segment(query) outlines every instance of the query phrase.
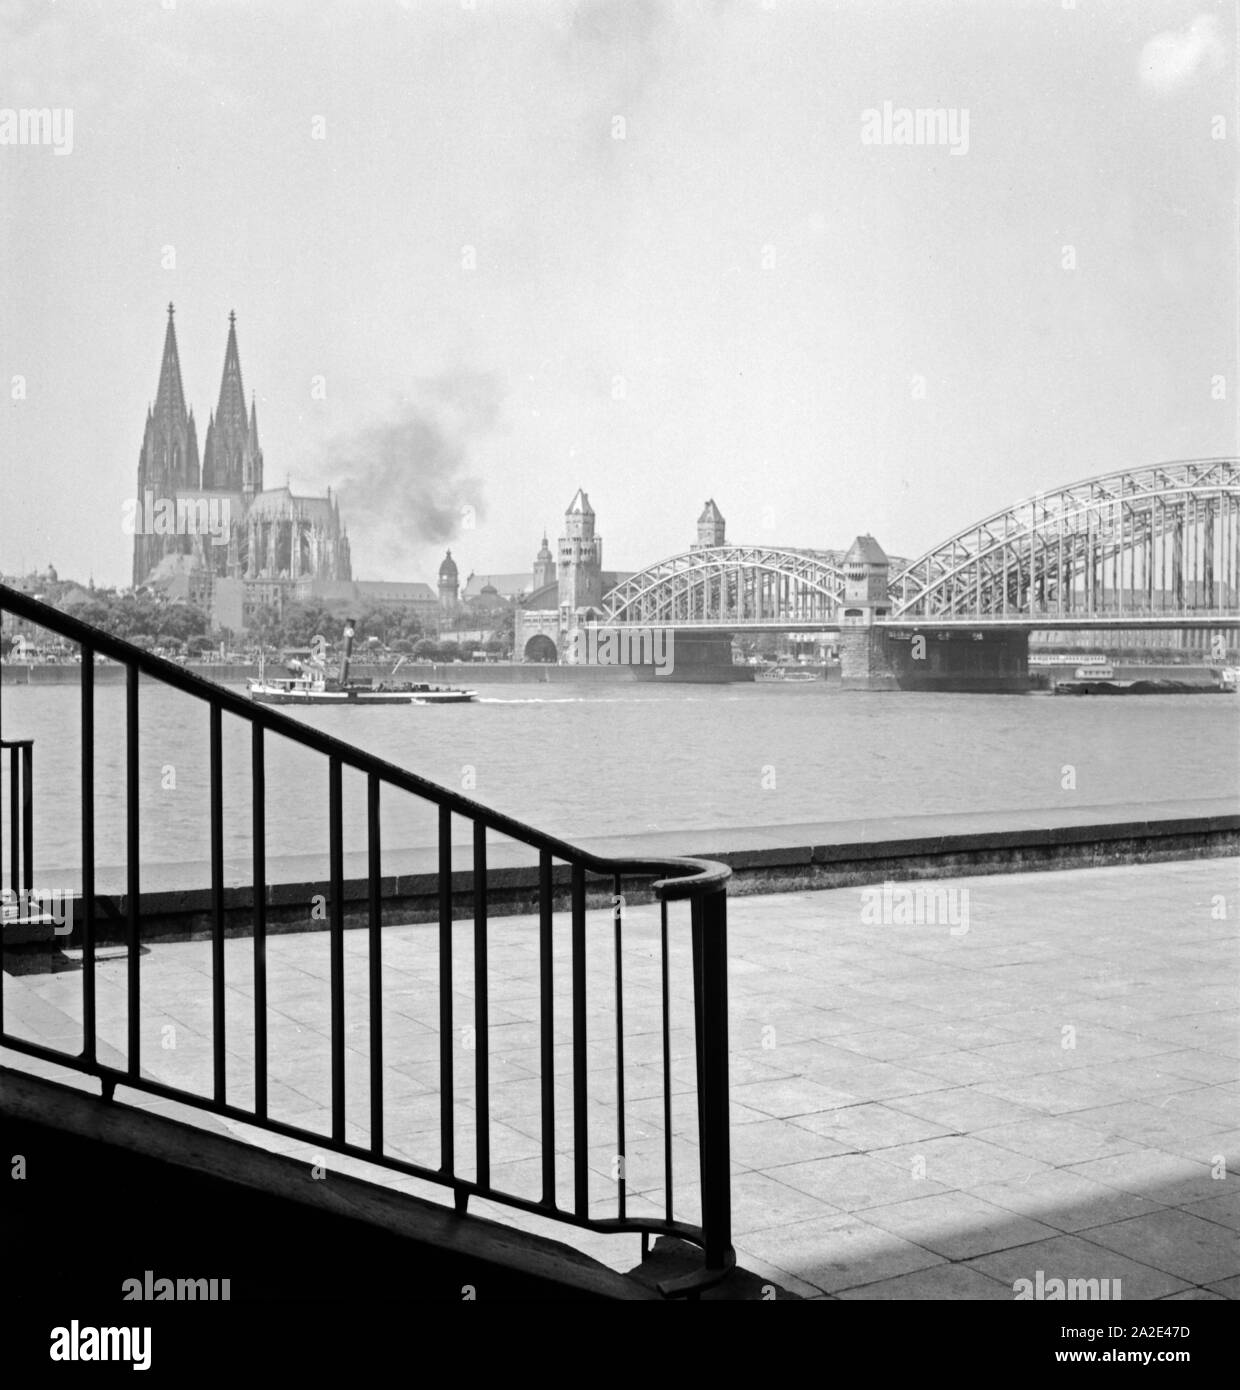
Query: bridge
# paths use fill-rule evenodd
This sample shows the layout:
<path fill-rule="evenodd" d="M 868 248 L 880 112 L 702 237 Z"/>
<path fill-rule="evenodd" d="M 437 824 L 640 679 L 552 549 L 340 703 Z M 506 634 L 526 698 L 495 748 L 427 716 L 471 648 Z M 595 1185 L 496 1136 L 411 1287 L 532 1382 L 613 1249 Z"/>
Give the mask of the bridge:
<path fill-rule="evenodd" d="M 850 568 L 845 552 L 729 544 L 695 546 L 632 575 L 603 596 L 599 627 L 636 625 L 738 632 L 839 632 L 857 624 L 906 632 L 915 629 L 1235 629 L 1240 626 L 1240 463 L 1234 457 L 1164 463 L 1109 473 L 1028 498 L 968 526 L 914 561 L 890 564 L 883 591 L 860 606 L 853 600 L 875 577 L 872 565 Z"/>
<path fill-rule="evenodd" d="M 599 626 L 633 625 L 716 628 L 726 625 L 739 630 L 828 630 L 837 626 L 844 595 L 844 552 L 816 552 L 777 547 L 722 545 L 696 548 L 662 561 L 634 574 L 603 597 L 605 616 Z"/>

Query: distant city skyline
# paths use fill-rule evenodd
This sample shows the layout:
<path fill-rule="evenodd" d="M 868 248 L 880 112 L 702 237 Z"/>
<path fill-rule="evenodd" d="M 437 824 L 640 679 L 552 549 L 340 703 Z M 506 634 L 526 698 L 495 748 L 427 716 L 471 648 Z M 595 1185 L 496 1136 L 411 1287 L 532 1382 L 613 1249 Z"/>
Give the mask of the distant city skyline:
<path fill-rule="evenodd" d="M 830 550 L 871 532 L 889 553 L 915 556 L 972 521 L 1032 493 L 1121 467 L 1237 452 L 1237 302 L 1234 19 L 1231 8 L 1192 3 L 989 6 L 909 0 L 832 9 L 804 0 L 726 4 L 705 12 L 649 0 L 499 4 L 265 6 L 124 4 L 99 12 L 16 5 L 0 16 L 0 254 L 3 303 L 0 570 L 44 568 L 107 585 L 127 583 L 133 544 L 121 525 L 158 376 L 166 303 L 175 301 L 187 400 L 210 403 L 233 310 L 273 485 L 338 493 L 361 578 L 433 581 L 445 549 L 476 574 L 524 571 L 579 487 L 590 493 L 612 561 L 642 566 L 689 547 L 704 498 L 717 499 L 731 539 Z M 29 108 L 61 114 L 43 141 L 6 115 Z"/>

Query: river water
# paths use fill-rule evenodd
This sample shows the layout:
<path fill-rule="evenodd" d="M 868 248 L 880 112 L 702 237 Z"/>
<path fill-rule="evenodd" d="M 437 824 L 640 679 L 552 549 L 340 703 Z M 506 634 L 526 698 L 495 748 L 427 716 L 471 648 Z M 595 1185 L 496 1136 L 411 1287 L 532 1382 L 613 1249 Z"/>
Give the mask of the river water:
<path fill-rule="evenodd" d="M 564 684 L 534 695 L 530 686 L 488 686 L 476 705 L 298 710 L 293 716 L 563 838 L 999 810 L 1037 812 L 1234 796 L 1240 786 L 1240 700 L 1224 696 L 1053 698 L 951 694 L 841 693 L 822 684 L 699 686 Z M 144 684 L 140 749 L 141 846 L 143 862 L 201 862 L 209 856 L 207 709 L 191 696 Z M 76 866 L 80 851 L 78 705 L 76 687 L 4 687 L 0 718 L 3 737 L 35 739 L 36 866 Z M 324 760 L 273 737 L 268 754 L 268 852 L 270 856 L 317 853 L 327 845 L 327 776 Z M 124 687 L 96 689 L 96 863 L 124 863 Z M 224 717 L 225 853 L 231 857 L 249 853 L 249 736 L 242 720 Z M 435 813 L 404 794 L 384 795 L 384 849 L 434 844 Z M 360 775 L 345 773 L 346 851 L 365 847 L 364 789 Z"/>

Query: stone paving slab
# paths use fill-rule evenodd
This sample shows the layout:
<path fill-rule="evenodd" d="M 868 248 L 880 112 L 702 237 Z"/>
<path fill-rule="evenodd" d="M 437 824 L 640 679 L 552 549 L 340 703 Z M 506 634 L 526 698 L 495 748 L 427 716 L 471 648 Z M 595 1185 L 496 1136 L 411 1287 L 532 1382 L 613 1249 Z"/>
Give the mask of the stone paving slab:
<path fill-rule="evenodd" d="M 874 922 L 862 888 L 734 898 L 728 905 L 734 1239 L 743 1266 L 806 1297 L 1011 1299 L 1018 1279 L 1120 1279 L 1124 1298 L 1236 1298 L 1240 1293 L 1240 1054 L 1236 986 L 1240 962 L 1238 861 L 1224 859 L 937 881 L 964 894 L 964 922 Z M 542 1184 L 537 926 L 533 918 L 493 920 L 489 956 L 492 1181 L 533 1200 Z M 410 925 L 383 932 L 385 1133 L 392 1152 L 435 1168 L 441 1159 L 436 928 Z M 328 938 L 307 933 L 267 941 L 272 1113 L 311 1129 L 327 1126 L 330 1091 Z M 664 1123 L 656 911 L 631 908 L 624 927 L 626 1202 L 629 1213 L 664 1213 Z M 205 1091 L 210 1083 L 210 943 L 155 944 L 143 955 L 142 1065 L 159 1079 Z M 614 1216 L 617 1196 L 616 1032 L 610 912 L 588 917 L 588 1211 Z M 675 1214 L 699 1219 L 692 1014 L 686 923 L 673 910 L 671 940 L 672 1140 Z M 477 1117 L 472 922 L 460 924 L 454 940 L 454 1135 L 460 1174 L 473 1175 Z M 75 1046 L 81 1034 L 81 975 L 70 971 L 4 977 L 9 1027 L 53 1046 Z M 366 934 L 346 935 L 347 1135 L 365 1145 L 370 1129 Z M 555 1169 L 559 1204 L 571 1206 L 573 1190 L 570 959 L 566 925 L 558 922 L 555 944 Z M 240 937 L 226 942 L 226 1068 L 230 1100 L 253 1103 L 253 943 Z M 567 1240 L 618 1269 L 631 1268 L 636 1241 L 573 1228 L 484 1201 L 470 1209 Z M 124 959 L 98 963 L 100 1052 L 121 1061 L 125 1044 Z M 309 1158 L 314 1147 L 123 1090 L 122 1098 Z M 329 1166 L 448 1203 L 446 1189 L 353 1159 L 330 1159 Z M 5 1064 L 64 1075 L 9 1052 Z"/>

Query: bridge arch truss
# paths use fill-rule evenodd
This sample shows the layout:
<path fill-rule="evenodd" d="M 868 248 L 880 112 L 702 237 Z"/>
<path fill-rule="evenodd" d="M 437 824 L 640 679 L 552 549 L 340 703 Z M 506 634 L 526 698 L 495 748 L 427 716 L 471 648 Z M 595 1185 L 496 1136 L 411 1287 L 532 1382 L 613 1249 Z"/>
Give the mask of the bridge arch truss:
<path fill-rule="evenodd" d="M 734 626 L 771 621 L 825 623 L 833 621 L 843 598 L 844 578 L 841 553 L 793 550 L 785 548 L 728 545 L 696 548 L 668 558 L 631 576 L 603 597 L 605 624 Z"/>
<path fill-rule="evenodd" d="M 1240 580 L 1240 463 L 1232 457 L 1160 464 L 1115 472 L 1034 496 L 966 528 L 891 577 L 893 619 L 1009 618 L 1027 622 L 1043 617 L 1129 618 L 1236 613 Z"/>

